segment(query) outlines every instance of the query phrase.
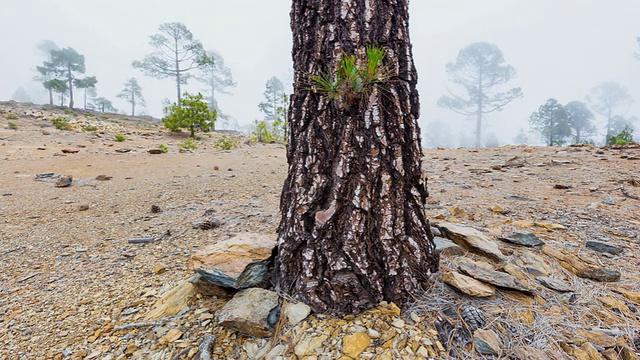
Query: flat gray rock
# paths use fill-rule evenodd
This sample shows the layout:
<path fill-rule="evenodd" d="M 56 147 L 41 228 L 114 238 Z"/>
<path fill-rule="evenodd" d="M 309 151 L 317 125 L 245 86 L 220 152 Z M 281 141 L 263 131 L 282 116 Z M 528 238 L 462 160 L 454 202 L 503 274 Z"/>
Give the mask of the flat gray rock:
<path fill-rule="evenodd" d="M 532 293 L 534 290 L 521 283 L 516 277 L 506 273 L 497 271 L 471 263 L 461 263 L 459 266 L 459 270 L 477 280 L 502 288 L 520 291 L 526 293 Z"/>
<path fill-rule="evenodd" d="M 460 246 L 456 244 L 450 240 L 440 237 L 436 236 L 434 239 L 434 243 L 436 247 L 436 251 L 439 252 L 441 256 L 450 256 L 463 255 L 466 251 Z"/>
<path fill-rule="evenodd" d="M 548 277 L 539 277 L 535 279 L 538 282 L 542 285 L 550 289 L 555 290 L 561 292 L 571 292 L 576 291 L 570 285 L 560 280 Z"/>
<path fill-rule="evenodd" d="M 621 276 L 619 272 L 602 268 L 586 268 L 588 269 L 581 270 L 576 273 L 577 277 L 586 278 L 601 282 L 616 282 L 620 280 Z"/>
<path fill-rule="evenodd" d="M 606 243 L 594 241 L 587 241 L 585 245 L 586 247 L 599 252 L 608 253 L 613 255 L 617 255 L 623 252 L 624 250 L 623 248 L 614 246 Z"/>
<path fill-rule="evenodd" d="M 541 246 L 544 245 L 544 242 L 538 238 L 532 233 L 516 233 L 507 237 L 499 237 L 500 240 L 514 244 L 529 247 Z"/>

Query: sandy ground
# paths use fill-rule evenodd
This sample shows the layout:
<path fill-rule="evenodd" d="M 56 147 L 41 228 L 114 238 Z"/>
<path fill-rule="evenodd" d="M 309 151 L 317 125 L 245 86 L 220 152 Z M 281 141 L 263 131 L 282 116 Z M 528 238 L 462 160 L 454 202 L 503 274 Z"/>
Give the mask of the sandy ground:
<path fill-rule="evenodd" d="M 107 324 L 137 321 L 164 290 L 190 275 L 185 267 L 186 260 L 198 248 L 228 235 L 245 231 L 275 234 L 277 224 L 280 190 L 286 174 L 286 155 L 283 145 L 243 145 L 228 151 L 216 149 L 213 144 L 222 134 L 203 135 L 196 150 L 181 153 L 178 146 L 186 134 L 171 134 L 157 127 L 123 124 L 93 132 L 80 130 L 60 131 L 41 118 L 21 114 L 17 120 L 6 120 L 6 113 L 0 116 L 0 359 L 52 358 L 68 348 L 76 358 L 88 355 L 97 347 L 109 348 L 109 342 L 94 344 L 87 339 Z M 549 243 L 593 256 L 583 245 L 586 240 L 602 240 L 628 249 L 622 256 L 598 258 L 600 262 L 623 273 L 621 281 L 614 285 L 597 285 L 610 290 L 622 285 L 638 292 L 640 228 L 640 200 L 632 198 L 640 196 L 640 164 L 640 149 L 556 148 L 515 146 L 485 149 L 426 149 L 425 164 L 431 196 L 426 211 L 435 222 L 448 219 L 488 230 L 489 235 L 512 231 L 517 220 L 563 224 L 567 230 L 553 231 L 538 227 L 533 229 L 540 238 Z M 191 228 L 209 209 L 224 225 L 209 232 Z M 35 180 L 38 173 L 73 176 L 71 187 L 55 188 L 55 179 Z M 159 237 L 169 230 L 173 237 L 149 245 L 128 244 L 128 238 Z M 168 154 L 151 155 L 146 151 L 161 144 L 168 146 Z M 185 338 L 197 345 L 201 332 L 195 330 Z M 515 156 L 522 167 L 502 167 Z M 115 133 L 126 135 L 124 143 L 113 140 Z M 18 130 L 7 129 L 8 121 L 18 123 Z M 204 298 L 194 308 L 211 306 Z M 158 205 L 163 212 L 151 213 L 151 205 Z M 501 206 L 505 211 L 493 212 L 490 206 Z M 100 174 L 112 178 L 97 181 Z M 165 272 L 153 271 L 161 264 Z M 65 154 L 62 149 L 79 151 Z"/>

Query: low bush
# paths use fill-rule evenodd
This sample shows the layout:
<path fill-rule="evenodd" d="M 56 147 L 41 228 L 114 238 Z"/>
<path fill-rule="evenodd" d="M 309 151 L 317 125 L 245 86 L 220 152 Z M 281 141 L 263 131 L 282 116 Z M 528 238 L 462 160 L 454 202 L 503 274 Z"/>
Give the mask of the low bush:
<path fill-rule="evenodd" d="M 187 150 L 194 150 L 198 148 L 197 144 L 194 142 L 193 138 L 188 138 L 182 142 L 178 144 L 179 147 L 184 149 Z"/>
<path fill-rule="evenodd" d="M 64 118 L 56 118 L 51 120 L 52 123 L 56 129 L 63 131 L 67 131 L 71 130 L 71 126 L 68 121 Z"/>
<path fill-rule="evenodd" d="M 214 148 L 216 148 L 224 150 L 230 150 L 238 146 L 238 141 L 232 138 L 225 135 L 224 135 L 213 144 Z"/>
<path fill-rule="evenodd" d="M 114 137 L 116 142 L 123 142 L 127 139 L 126 138 L 125 136 L 120 134 L 116 134 Z"/>

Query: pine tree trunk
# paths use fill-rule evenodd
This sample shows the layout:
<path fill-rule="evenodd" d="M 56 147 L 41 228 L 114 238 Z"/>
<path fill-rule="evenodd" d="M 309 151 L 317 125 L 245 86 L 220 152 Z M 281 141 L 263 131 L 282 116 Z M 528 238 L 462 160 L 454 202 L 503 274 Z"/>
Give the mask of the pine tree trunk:
<path fill-rule="evenodd" d="M 74 104 L 73 89 L 73 84 L 72 80 L 73 78 L 71 73 L 71 69 L 69 66 L 68 71 L 68 75 L 69 95 L 69 100 L 70 98 L 69 105 L 69 109 L 73 109 Z"/>
<path fill-rule="evenodd" d="M 434 247 L 428 221 L 423 210 L 428 193 L 422 167 L 422 153 L 418 123 L 419 109 L 416 72 L 414 67 L 408 28 L 408 0 L 294 0 L 291 16 L 295 81 L 289 116 L 290 138 L 287 148 L 289 171 L 281 197 L 281 215 L 274 279 L 277 287 L 310 305 L 316 311 L 337 314 L 355 313 L 371 307 L 383 300 L 404 304 L 438 268 L 438 257 Z M 386 49 L 385 63 L 396 73 L 391 80 L 372 88 L 370 94 L 354 106 L 348 106 L 344 99 L 329 100 L 325 94 L 309 90 L 307 75 L 334 69 L 340 53 L 362 54 L 368 44 Z"/>

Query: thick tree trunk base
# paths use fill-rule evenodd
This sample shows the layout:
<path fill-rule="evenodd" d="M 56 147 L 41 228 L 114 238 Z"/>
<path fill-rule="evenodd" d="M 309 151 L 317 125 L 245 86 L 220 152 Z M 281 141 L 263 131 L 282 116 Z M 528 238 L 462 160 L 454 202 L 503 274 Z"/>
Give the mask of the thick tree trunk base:
<path fill-rule="evenodd" d="M 387 300 L 401 305 L 409 300 L 438 268 L 438 260 L 424 207 L 428 193 L 422 167 L 422 153 L 418 123 L 419 108 L 416 73 L 413 63 L 408 30 L 408 1 L 368 0 L 364 2 L 353 0 L 295 0 L 292 11 L 293 55 L 296 74 L 289 118 L 290 140 L 287 148 L 289 172 L 282 194 L 277 257 L 275 261 L 275 283 L 279 290 L 292 295 L 311 306 L 317 312 L 327 312 L 339 315 L 359 312 Z M 350 104 L 343 99 L 331 100 L 322 92 L 310 91 L 307 75 L 335 69 L 337 56 L 343 52 L 362 58 L 366 44 L 382 47 L 386 50 L 385 65 L 395 73 L 391 80 L 374 86 Z"/>

